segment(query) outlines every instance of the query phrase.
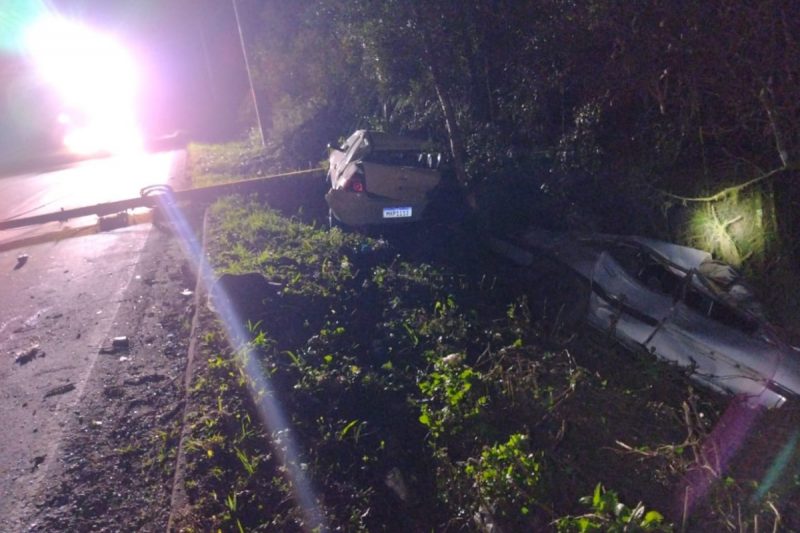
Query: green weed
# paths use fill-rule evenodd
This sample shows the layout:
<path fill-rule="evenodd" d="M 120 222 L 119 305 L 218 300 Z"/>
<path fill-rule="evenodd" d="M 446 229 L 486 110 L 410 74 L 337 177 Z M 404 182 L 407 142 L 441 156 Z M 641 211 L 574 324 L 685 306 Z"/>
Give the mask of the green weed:
<path fill-rule="evenodd" d="M 592 496 L 581 497 L 580 502 L 591 509 L 590 513 L 575 517 L 565 517 L 556 521 L 558 531 L 566 533 L 599 531 L 613 533 L 648 531 L 673 531 L 672 526 L 664 522 L 664 517 L 658 512 L 653 510 L 647 511 L 641 502 L 632 508 L 621 502 L 616 492 L 607 490 L 598 483 Z"/>
<path fill-rule="evenodd" d="M 526 435 L 512 433 L 507 442 L 484 448 L 479 459 L 467 462 L 465 472 L 472 481 L 481 501 L 489 502 L 496 513 L 528 515 L 543 497 L 541 466 L 542 454 L 531 450 Z"/>
<path fill-rule="evenodd" d="M 482 375 L 472 368 L 464 365 L 451 365 L 437 360 L 434 370 L 420 379 L 418 386 L 421 393 L 419 421 L 429 429 L 434 439 L 440 437 L 444 432 L 457 432 L 468 419 L 478 416 L 489 400 L 485 387 L 481 387 L 482 383 Z"/>

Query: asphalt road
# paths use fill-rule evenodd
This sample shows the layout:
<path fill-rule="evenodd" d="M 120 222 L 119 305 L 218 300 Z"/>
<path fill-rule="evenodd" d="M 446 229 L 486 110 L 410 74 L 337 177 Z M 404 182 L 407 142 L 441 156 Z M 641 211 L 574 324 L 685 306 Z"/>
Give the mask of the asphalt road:
<path fill-rule="evenodd" d="M 141 188 L 150 185 L 167 183 L 168 180 L 180 177 L 185 159 L 185 151 L 175 151 L 133 155 L 84 161 L 59 170 L 42 173 L 27 173 L 0 179 L 0 221 L 21 218 L 107 202 L 139 197 Z M 53 232 L 94 222 L 94 218 L 86 217 L 62 223 L 55 222 L 50 224 L 0 231 L 0 245 L 16 240 L 47 232 Z"/>
<path fill-rule="evenodd" d="M 102 347 L 115 335 L 112 325 L 121 303 L 122 296 L 134 278 L 143 248 L 153 230 L 149 223 L 108 232 L 14 248 L 13 243 L 35 235 L 55 235 L 66 227 L 91 224 L 95 220 L 87 219 L 0 232 L 0 243 L 13 247 L 0 253 L 0 419 L 0 503 L 0 516 L 21 518 L 31 513 L 30 502 L 56 458 L 67 420 L 81 410 L 80 402 Z M 181 177 L 186 152 L 176 151 L 132 157 L 89 161 L 53 172 L 21 175 L 0 179 L 0 220 L 38 214 L 138 196 L 140 188 L 147 185 L 173 182 Z"/>

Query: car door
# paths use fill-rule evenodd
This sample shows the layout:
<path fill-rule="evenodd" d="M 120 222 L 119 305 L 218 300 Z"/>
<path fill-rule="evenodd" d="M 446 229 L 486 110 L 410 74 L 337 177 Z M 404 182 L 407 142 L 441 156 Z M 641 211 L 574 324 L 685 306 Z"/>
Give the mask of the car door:
<path fill-rule="evenodd" d="M 646 285 L 638 277 L 637 261 L 625 261 L 625 266 L 608 251 L 603 251 L 599 256 L 594 266 L 592 274 L 592 291 L 589 322 L 600 329 L 608 331 L 623 343 L 645 346 L 666 318 L 672 311 L 674 302 L 671 296 Z M 615 255 L 639 253 L 634 250 L 617 249 Z"/>

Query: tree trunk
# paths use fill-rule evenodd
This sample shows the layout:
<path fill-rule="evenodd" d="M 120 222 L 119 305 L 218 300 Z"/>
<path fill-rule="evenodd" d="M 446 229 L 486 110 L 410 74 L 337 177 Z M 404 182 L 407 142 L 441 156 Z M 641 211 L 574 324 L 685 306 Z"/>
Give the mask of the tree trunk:
<path fill-rule="evenodd" d="M 448 93 L 444 77 L 434 50 L 433 39 L 430 28 L 426 24 L 426 20 L 419 16 L 415 8 L 414 15 L 422 38 L 424 54 L 424 59 L 430 72 L 434 86 L 444 117 L 456 179 L 463 188 L 467 189 L 469 179 L 465 167 L 465 156 L 466 152 L 462 133 L 456 116 L 455 107 Z M 468 194 L 467 203 L 470 208 L 475 209 L 476 207 L 474 196 Z"/>
<path fill-rule="evenodd" d="M 466 173 L 464 161 L 464 155 L 465 151 L 461 134 L 460 128 L 457 122 L 453 104 L 448 95 L 446 95 L 440 83 L 436 81 L 434 75 L 434 83 L 437 96 L 445 118 L 445 125 L 448 135 L 449 142 L 457 179 L 462 186 L 466 187 L 468 183 L 468 177 Z"/>

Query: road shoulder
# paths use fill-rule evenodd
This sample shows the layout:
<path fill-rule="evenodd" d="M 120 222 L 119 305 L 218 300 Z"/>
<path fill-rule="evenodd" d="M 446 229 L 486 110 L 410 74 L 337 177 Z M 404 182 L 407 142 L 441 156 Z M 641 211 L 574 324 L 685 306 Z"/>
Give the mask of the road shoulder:
<path fill-rule="evenodd" d="M 194 303 L 191 290 L 194 286 L 192 269 L 186 261 L 176 238 L 161 231 L 153 231 L 143 251 L 132 281 L 125 292 L 105 343 L 97 348 L 100 353 L 77 408 L 65 422 L 65 436 L 38 495 L 36 515 L 26 524 L 31 531 L 78 531 L 90 529 L 140 531 L 164 531 L 168 517 L 171 485 L 183 405 L 183 385 L 189 329 Z M 114 348 L 113 337 L 125 337 L 118 340 Z"/>

